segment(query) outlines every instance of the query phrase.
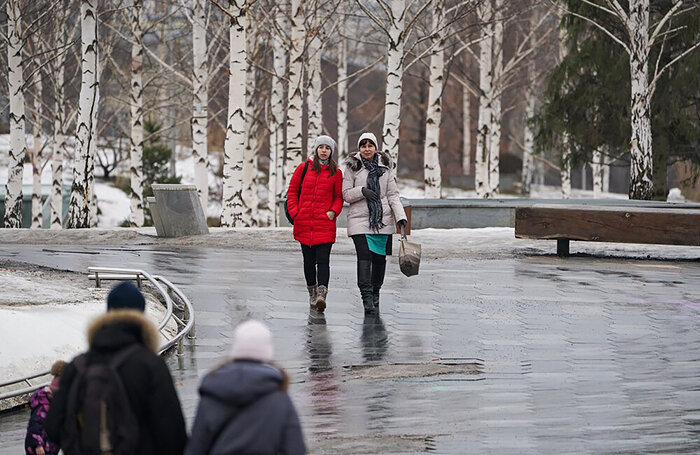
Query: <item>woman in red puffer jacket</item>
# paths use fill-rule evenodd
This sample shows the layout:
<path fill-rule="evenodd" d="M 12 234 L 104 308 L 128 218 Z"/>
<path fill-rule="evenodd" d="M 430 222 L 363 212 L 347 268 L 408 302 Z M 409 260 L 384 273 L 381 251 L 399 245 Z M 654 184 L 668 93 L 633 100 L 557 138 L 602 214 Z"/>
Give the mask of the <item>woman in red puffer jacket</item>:
<path fill-rule="evenodd" d="M 333 157 L 336 150 L 336 142 L 328 136 L 320 135 L 313 143 L 313 154 L 306 162 L 299 165 L 294 172 L 290 182 L 287 194 L 287 208 L 294 222 L 294 239 L 300 242 L 303 256 L 304 271 L 310 298 L 310 305 L 321 312 L 325 311 L 330 271 L 329 261 L 331 248 L 336 239 L 336 219 L 342 208 L 342 173 Z"/>

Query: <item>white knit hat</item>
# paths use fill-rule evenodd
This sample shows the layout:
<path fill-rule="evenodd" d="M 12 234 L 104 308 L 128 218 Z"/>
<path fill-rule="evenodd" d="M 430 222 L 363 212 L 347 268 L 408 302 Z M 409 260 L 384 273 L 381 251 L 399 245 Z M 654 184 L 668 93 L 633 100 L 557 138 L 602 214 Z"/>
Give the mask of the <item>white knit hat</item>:
<path fill-rule="evenodd" d="M 331 155 L 335 154 L 336 150 L 336 143 L 330 136 L 324 135 L 320 135 L 314 140 L 313 147 L 313 153 L 315 153 L 320 145 L 327 145 L 331 150 Z"/>
<path fill-rule="evenodd" d="M 376 137 L 373 133 L 369 132 L 364 132 L 359 138 L 357 143 L 357 147 L 359 151 L 360 145 L 360 144 L 363 140 L 368 139 L 375 145 L 375 148 L 379 149 L 379 145 Z"/>
<path fill-rule="evenodd" d="M 272 336 L 268 327 L 264 324 L 256 320 L 249 320 L 237 326 L 234 332 L 231 353 L 232 359 L 240 359 L 255 360 L 263 362 L 271 362 L 273 357 L 273 349 Z"/>

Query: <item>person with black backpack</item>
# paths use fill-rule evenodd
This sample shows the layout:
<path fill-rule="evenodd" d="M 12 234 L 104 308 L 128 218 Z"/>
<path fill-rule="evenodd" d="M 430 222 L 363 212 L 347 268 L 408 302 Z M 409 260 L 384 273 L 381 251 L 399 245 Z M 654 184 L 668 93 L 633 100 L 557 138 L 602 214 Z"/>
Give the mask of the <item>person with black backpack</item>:
<path fill-rule="evenodd" d="M 107 313 L 95 319 L 88 328 L 89 351 L 74 358 L 64 370 L 59 387 L 45 421 L 45 428 L 48 435 L 60 445 L 65 455 L 79 455 L 108 454 L 113 455 L 182 454 L 187 440 L 185 424 L 180 405 L 168 367 L 159 355 L 159 334 L 156 328 L 143 314 L 145 307 L 145 297 L 132 282 L 122 282 L 113 288 L 107 298 Z"/>
<path fill-rule="evenodd" d="M 336 143 L 331 137 L 324 135 L 316 137 L 312 147 L 313 152 L 304 163 L 299 164 L 291 177 L 287 194 L 286 208 L 290 221 L 294 225 L 293 232 L 294 238 L 300 243 L 303 257 L 303 269 L 309 295 L 310 306 L 322 313 L 327 305 L 326 300 L 330 275 L 330 255 L 332 246 L 336 239 L 336 223 L 343 206 L 342 191 L 343 176 L 333 156 L 336 150 Z"/>
<path fill-rule="evenodd" d="M 231 358 L 205 376 L 199 388 L 200 400 L 190 438 L 185 455 L 305 455 L 306 448 L 297 412 L 287 392 L 289 380 L 283 369 L 272 364 L 273 347 L 271 334 L 267 326 L 258 321 L 250 320 L 239 325 L 234 332 Z"/>

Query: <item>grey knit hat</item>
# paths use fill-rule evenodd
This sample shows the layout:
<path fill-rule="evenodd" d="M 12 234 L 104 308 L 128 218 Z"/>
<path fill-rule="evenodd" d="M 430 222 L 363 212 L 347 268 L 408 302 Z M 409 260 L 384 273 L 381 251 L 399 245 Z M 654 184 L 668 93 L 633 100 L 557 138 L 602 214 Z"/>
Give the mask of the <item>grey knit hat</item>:
<path fill-rule="evenodd" d="M 320 135 L 314 140 L 313 147 L 313 153 L 316 153 L 317 148 L 321 145 L 327 145 L 331 150 L 331 156 L 335 155 L 336 149 L 336 142 L 330 137 L 326 135 Z"/>
<path fill-rule="evenodd" d="M 366 132 L 362 133 L 358 140 L 357 145 L 358 150 L 359 150 L 361 142 L 366 139 L 370 140 L 375 146 L 375 148 L 379 149 L 379 145 L 376 137 L 373 133 L 369 132 Z"/>

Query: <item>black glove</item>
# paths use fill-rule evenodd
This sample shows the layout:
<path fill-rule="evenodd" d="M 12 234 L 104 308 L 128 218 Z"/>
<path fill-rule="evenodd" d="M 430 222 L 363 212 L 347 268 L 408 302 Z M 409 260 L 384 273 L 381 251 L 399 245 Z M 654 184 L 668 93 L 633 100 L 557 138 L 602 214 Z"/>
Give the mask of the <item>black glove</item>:
<path fill-rule="evenodd" d="M 405 228 L 407 224 L 407 220 L 403 219 L 401 220 L 400 220 L 396 223 L 398 224 L 400 228 Z"/>
<path fill-rule="evenodd" d="M 366 199 L 370 200 L 371 201 L 379 201 L 380 199 L 379 195 L 375 192 L 365 187 L 362 188 L 362 193 Z"/>

